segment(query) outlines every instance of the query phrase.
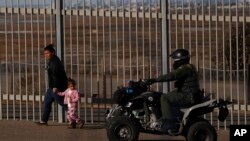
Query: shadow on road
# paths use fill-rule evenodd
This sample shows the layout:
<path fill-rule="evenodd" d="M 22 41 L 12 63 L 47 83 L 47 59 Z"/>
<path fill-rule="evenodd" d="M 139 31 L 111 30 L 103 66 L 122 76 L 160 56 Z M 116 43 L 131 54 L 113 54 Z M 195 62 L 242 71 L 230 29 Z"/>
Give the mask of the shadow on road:
<path fill-rule="evenodd" d="M 95 129 L 105 129 L 105 127 L 101 125 L 84 125 L 82 129 L 88 129 L 86 130 L 90 129 L 88 130 Z"/>
<path fill-rule="evenodd" d="M 140 141 L 181 141 L 179 140 L 170 140 L 162 139 L 158 139 L 156 140 L 137 140 Z"/>

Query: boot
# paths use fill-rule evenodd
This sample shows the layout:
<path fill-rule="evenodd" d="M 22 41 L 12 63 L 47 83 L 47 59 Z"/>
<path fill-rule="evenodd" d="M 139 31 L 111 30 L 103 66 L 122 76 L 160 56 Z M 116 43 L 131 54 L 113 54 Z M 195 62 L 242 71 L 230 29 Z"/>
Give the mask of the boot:
<path fill-rule="evenodd" d="M 164 122 L 161 127 L 161 130 L 163 133 L 172 135 L 173 134 L 178 133 L 179 129 L 179 122 L 178 124 L 177 120 L 173 119 L 165 119 Z"/>

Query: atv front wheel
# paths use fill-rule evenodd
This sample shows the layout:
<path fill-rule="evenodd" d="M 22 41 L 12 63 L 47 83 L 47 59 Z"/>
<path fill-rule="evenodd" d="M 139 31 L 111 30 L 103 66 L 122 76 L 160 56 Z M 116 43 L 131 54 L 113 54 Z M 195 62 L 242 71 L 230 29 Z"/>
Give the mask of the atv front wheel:
<path fill-rule="evenodd" d="M 186 137 L 187 141 L 217 141 L 217 134 L 214 128 L 209 122 L 204 121 L 200 121 L 198 122 L 197 122 L 191 125 L 189 129 L 188 130 L 187 135 Z"/>
<path fill-rule="evenodd" d="M 109 122 L 109 125 L 107 129 L 107 134 L 109 141 L 137 141 L 138 139 L 139 134 L 139 130 L 134 121 L 124 116 L 120 116 L 122 117 L 119 117 L 112 119 L 113 120 Z"/>

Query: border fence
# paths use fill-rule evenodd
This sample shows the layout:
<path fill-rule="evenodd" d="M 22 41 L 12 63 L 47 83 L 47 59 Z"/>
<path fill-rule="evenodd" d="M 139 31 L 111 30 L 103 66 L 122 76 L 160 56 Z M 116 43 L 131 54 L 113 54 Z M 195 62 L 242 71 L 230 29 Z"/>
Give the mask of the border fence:
<path fill-rule="evenodd" d="M 250 23 L 250 8 L 250 0 L 131 0 L 2 0 L 0 4 L 0 108 L 0 119 L 40 120 L 43 108 L 43 98 L 47 85 L 47 80 L 45 68 L 46 62 L 42 54 L 44 46 L 51 43 L 55 44 L 58 56 L 62 59 L 68 76 L 76 79 L 79 92 L 81 96 L 78 113 L 89 123 L 103 123 L 105 110 L 112 106 L 110 100 L 117 87 L 126 85 L 127 81 L 132 79 L 136 80 L 146 78 L 156 77 L 171 70 L 171 61 L 168 57 L 168 53 L 178 48 L 187 48 L 191 53 L 191 62 L 196 65 L 199 71 L 201 87 L 208 92 L 214 93 L 213 98 L 222 98 L 236 101 L 230 108 L 230 115 L 224 123 L 217 121 L 218 110 L 206 116 L 216 126 L 225 128 L 230 124 L 249 124 L 249 118 L 250 110 L 249 85 Z M 51 120 L 63 122 L 62 110 L 55 104 L 52 111 Z M 166 83 L 153 85 L 154 90 L 166 92 L 170 89 Z"/>

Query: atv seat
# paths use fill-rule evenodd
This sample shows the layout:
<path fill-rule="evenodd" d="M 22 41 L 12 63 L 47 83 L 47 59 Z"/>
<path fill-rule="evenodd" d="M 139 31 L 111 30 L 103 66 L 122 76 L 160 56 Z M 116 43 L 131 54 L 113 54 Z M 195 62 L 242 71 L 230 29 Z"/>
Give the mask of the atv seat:
<path fill-rule="evenodd" d="M 211 93 L 205 93 L 203 89 L 200 94 L 203 96 L 198 102 L 192 105 L 181 106 L 173 107 L 174 114 L 176 117 L 180 117 L 184 116 L 185 112 L 189 110 L 190 111 L 191 111 L 195 108 L 193 107 L 203 107 L 204 105 L 208 105 L 205 103 L 209 103 L 211 102 L 210 99 Z"/>
<path fill-rule="evenodd" d="M 211 98 L 210 99 L 211 93 L 206 93 L 203 88 L 200 94 L 201 96 L 200 100 L 201 99 L 202 100 L 197 101 L 196 103 L 192 105 L 180 106 L 179 109 L 186 109 L 198 104 L 200 104 L 210 100 Z"/>

